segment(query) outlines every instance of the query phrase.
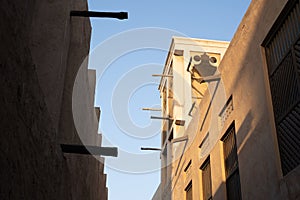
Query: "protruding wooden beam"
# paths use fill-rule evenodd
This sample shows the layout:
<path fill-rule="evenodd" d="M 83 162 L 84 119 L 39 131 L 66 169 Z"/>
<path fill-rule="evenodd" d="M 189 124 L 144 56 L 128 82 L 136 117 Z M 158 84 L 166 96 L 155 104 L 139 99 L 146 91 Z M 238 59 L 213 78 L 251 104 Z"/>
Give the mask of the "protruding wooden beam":
<path fill-rule="evenodd" d="M 174 143 L 186 141 L 188 140 L 188 135 L 186 135 L 181 137 L 175 138 L 170 142 Z"/>
<path fill-rule="evenodd" d="M 167 117 L 163 117 L 151 116 L 151 119 L 155 119 L 166 120 L 173 120 L 171 118 Z"/>
<path fill-rule="evenodd" d="M 156 151 L 160 151 L 163 149 L 157 148 L 143 147 L 141 147 L 141 150 L 145 150 Z"/>
<path fill-rule="evenodd" d="M 118 155 L 118 149 L 115 147 L 100 147 L 96 146 L 80 145 L 62 144 L 61 145 L 62 152 L 67 153 L 76 154 L 95 155 L 104 156 L 108 156 L 117 157 Z"/>
<path fill-rule="evenodd" d="M 142 108 L 143 111 L 163 111 L 161 109 L 157 108 Z"/>
<path fill-rule="evenodd" d="M 71 11 L 70 14 L 70 16 L 87 17 L 92 17 L 109 18 L 115 18 L 121 20 L 128 19 L 128 13 L 126 12 L 105 12 L 87 11 Z"/>
<path fill-rule="evenodd" d="M 174 75 L 161 74 L 154 74 L 151 76 L 156 77 L 168 77 L 172 78 L 173 76 Z"/>

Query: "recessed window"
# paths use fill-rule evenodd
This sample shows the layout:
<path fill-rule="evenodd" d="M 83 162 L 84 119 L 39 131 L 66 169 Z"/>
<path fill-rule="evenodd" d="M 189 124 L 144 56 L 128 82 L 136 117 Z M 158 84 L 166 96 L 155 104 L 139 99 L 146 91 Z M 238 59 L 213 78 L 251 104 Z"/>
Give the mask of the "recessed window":
<path fill-rule="evenodd" d="M 192 160 L 190 160 L 184 169 L 185 175 L 185 182 L 190 182 L 192 178 L 192 168 L 191 170 L 192 166 L 191 168 Z"/>
<path fill-rule="evenodd" d="M 208 155 L 210 150 L 209 135 L 209 131 L 204 137 L 202 140 L 202 142 L 201 142 L 199 147 L 200 149 L 200 158 L 202 158 Z"/>
<path fill-rule="evenodd" d="M 222 129 L 226 121 L 229 117 L 233 110 L 233 100 L 231 95 L 222 109 L 219 115 L 219 123 L 220 129 Z"/>
<path fill-rule="evenodd" d="M 226 132 L 222 139 L 220 140 L 223 142 L 224 160 L 226 183 L 227 199 L 230 200 L 240 200 L 241 198 L 241 191 L 240 180 L 238 162 L 237 148 L 236 143 L 235 128 L 234 123 L 233 123 Z"/>
<path fill-rule="evenodd" d="M 211 176 L 211 172 L 210 157 L 208 157 L 205 161 L 200 168 L 202 172 L 202 186 L 203 200 L 211 200 L 212 198 L 212 189 Z"/>
<path fill-rule="evenodd" d="M 300 77 L 299 73 L 300 69 L 300 18 L 299 19 L 300 8 L 299 1 L 289 1 L 271 29 L 263 44 L 265 48 L 268 68 L 270 87 L 272 97 L 273 109 L 275 121 L 277 138 L 279 148 L 282 172 L 284 176 L 300 165 L 300 139 L 299 135 L 300 131 Z"/>
<path fill-rule="evenodd" d="M 187 186 L 185 190 L 186 196 L 186 200 L 192 200 L 193 199 L 192 188 L 192 180 Z"/>
<path fill-rule="evenodd" d="M 186 172 L 190 170 L 192 161 L 191 159 L 186 166 L 184 170 L 184 172 Z"/>

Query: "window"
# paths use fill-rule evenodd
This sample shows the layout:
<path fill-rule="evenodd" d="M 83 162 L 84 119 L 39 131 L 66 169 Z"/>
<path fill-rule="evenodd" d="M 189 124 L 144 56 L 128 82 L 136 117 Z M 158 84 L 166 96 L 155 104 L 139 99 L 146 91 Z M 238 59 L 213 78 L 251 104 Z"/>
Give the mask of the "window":
<path fill-rule="evenodd" d="M 299 0 L 290 0 L 271 29 L 263 44 L 265 48 L 272 99 L 275 122 L 282 170 L 283 175 L 286 175 L 300 164 L 300 112 L 300 31 L 300 20 L 299 15 L 300 11 Z"/>
<path fill-rule="evenodd" d="M 227 199 L 230 200 L 240 200 L 241 198 L 241 193 L 240 180 L 238 164 L 237 148 L 236 143 L 235 130 L 234 123 L 233 123 L 226 132 L 224 136 L 221 140 L 223 142 L 224 158 L 225 164 L 224 162 L 225 167 L 226 185 L 227 195 Z"/>
<path fill-rule="evenodd" d="M 192 160 L 190 160 L 186 166 L 184 170 L 185 174 L 185 180 L 186 184 L 188 181 L 189 183 L 192 178 L 192 168 L 191 170 L 192 166 L 191 168 Z"/>
<path fill-rule="evenodd" d="M 191 168 L 192 160 L 190 160 L 186 166 L 184 170 L 184 172 L 188 172 Z"/>
<path fill-rule="evenodd" d="M 173 118 L 174 101 L 173 92 L 173 77 L 168 77 L 167 80 L 168 96 L 167 95 L 168 110 L 168 114 L 169 116 L 167 117 Z M 172 62 L 169 69 L 168 75 L 173 76 L 173 60 Z"/>
<path fill-rule="evenodd" d="M 212 200 L 212 194 L 211 177 L 211 172 L 210 159 L 209 156 L 200 168 L 202 171 L 202 185 L 203 199 L 206 200 Z"/>
<path fill-rule="evenodd" d="M 199 147 L 200 149 L 200 158 L 202 158 L 208 155 L 211 149 L 210 148 L 209 133 L 209 131 L 204 137 Z"/>
<path fill-rule="evenodd" d="M 219 123 L 220 129 L 222 129 L 226 121 L 229 117 L 231 113 L 232 113 L 234 108 L 233 107 L 233 102 L 232 95 L 231 95 L 224 106 L 219 115 Z"/>
<path fill-rule="evenodd" d="M 192 200 L 193 199 L 192 192 L 192 182 L 190 182 L 186 188 L 185 190 L 186 194 L 186 200 Z"/>

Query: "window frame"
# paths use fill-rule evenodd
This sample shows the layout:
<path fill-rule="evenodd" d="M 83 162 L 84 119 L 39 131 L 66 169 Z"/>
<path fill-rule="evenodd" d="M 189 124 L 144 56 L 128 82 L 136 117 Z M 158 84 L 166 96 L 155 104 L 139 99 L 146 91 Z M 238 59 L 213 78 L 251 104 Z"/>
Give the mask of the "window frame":
<path fill-rule="evenodd" d="M 238 194 L 237 199 L 240 200 L 242 199 L 241 184 L 240 179 L 239 166 L 237 148 L 236 135 L 235 122 L 233 121 L 229 127 L 227 129 L 225 133 L 221 138 L 220 140 L 222 143 L 223 155 L 223 164 L 224 168 L 226 189 L 227 199 L 230 200 L 231 200 L 230 195 L 228 191 L 232 189 L 233 188 L 229 188 L 229 183 L 232 183 L 230 182 L 234 177 L 235 175 L 239 175 L 238 176 L 236 180 L 238 185 L 236 185 L 235 190 Z M 228 166 L 226 166 L 226 157 L 224 149 L 225 151 L 226 139 L 227 141 L 232 133 L 234 141 L 234 146 L 232 150 L 230 151 L 231 153 L 234 149 L 235 151 L 236 165 L 233 169 L 232 168 L 228 174 Z"/>
<path fill-rule="evenodd" d="M 300 108 L 300 76 L 298 72 L 300 66 L 296 66 L 298 61 L 299 63 L 300 57 L 296 55 L 296 46 L 300 46 L 300 31 L 294 25 L 299 23 L 299 19 L 294 12 L 300 12 L 300 4 L 299 0 L 289 0 L 272 26 L 262 44 L 266 66 L 268 73 L 268 79 L 270 86 L 270 91 L 273 110 L 274 120 L 276 131 L 274 134 L 277 138 L 277 142 L 282 175 L 283 177 L 287 175 L 300 165 L 299 146 L 299 139 L 291 140 L 296 137 L 295 132 L 300 131 L 299 120 L 293 120 L 295 114 L 292 114 Z M 276 87 L 276 82 L 279 77 L 288 77 L 289 80 L 282 78 L 284 81 L 280 82 L 281 87 Z M 279 97 L 287 93 L 289 97 L 284 100 Z"/>
<path fill-rule="evenodd" d="M 203 200 L 212 200 L 213 195 L 212 194 L 212 184 L 211 169 L 210 156 L 208 156 L 200 167 L 202 180 L 201 183 L 202 181 L 202 196 Z M 206 196 L 206 191 L 204 185 L 207 184 L 205 180 L 204 179 L 205 173 L 204 175 L 205 170 L 209 170 L 209 185 L 210 195 Z"/>
<path fill-rule="evenodd" d="M 193 192 L 192 181 L 190 181 L 187 185 L 185 189 L 185 199 L 188 200 L 193 200 Z M 192 196 L 189 196 L 190 195 Z"/>

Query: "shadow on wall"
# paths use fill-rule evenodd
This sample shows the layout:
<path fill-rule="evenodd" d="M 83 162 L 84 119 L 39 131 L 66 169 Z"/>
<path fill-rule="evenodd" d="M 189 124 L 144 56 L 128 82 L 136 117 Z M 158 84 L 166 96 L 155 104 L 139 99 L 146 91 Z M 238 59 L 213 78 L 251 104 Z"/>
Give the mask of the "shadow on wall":
<path fill-rule="evenodd" d="M 235 120 L 239 165 L 242 195 L 243 199 L 259 199 L 263 196 L 268 199 L 281 199 L 280 182 L 280 168 L 278 148 L 272 115 L 272 106 L 271 102 L 267 71 L 264 61 L 261 45 L 266 36 L 273 25 L 273 22 L 279 14 L 287 1 L 286 0 L 274 1 L 268 0 L 260 1 L 256 0 L 251 2 L 250 6 L 245 15 L 219 67 L 224 81 L 227 85 L 225 85 L 226 94 L 230 96 L 233 92 L 234 105 L 236 109 L 234 111 L 237 118 Z M 247 113 L 245 116 L 241 113 Z M 231 70 L 235 68 L 238 70 Z"/>

